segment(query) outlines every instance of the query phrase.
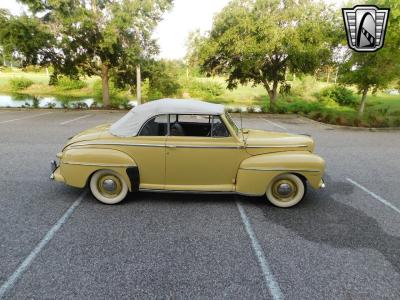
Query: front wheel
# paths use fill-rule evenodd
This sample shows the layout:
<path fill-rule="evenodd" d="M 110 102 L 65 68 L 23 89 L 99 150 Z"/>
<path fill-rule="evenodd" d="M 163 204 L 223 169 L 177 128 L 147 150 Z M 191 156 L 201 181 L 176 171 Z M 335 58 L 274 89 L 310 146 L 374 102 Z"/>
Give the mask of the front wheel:
<path fill-rule="evenodd" d="M 293 174 L 283 174 L 274 178 L 270 184 L 267 189 L 266 195 L 268 200 L 274 205 L 278 207 L 285 208 L 291 207 L 295 205 L 301 201 L 304 197 L 306 192 L 306 187 L 305 183 L 302 179 L 297 176 Z"/>
<path fill-rule="evenodd" d="M 103 203 L 108 204 L 115 204 L 121 202 L 126 196 L 128 192 L 128 187 L 125 181 L 121 175 L 111 170 L 100 170 L 92 175 L 90 182 L 90 188 L 92 193 L 96 199 Z"/>

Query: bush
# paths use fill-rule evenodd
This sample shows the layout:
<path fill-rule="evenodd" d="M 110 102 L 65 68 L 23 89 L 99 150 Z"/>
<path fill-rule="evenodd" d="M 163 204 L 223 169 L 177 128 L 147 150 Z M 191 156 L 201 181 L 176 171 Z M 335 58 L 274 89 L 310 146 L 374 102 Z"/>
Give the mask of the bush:
<path fill-rule="evenodd" d="M 194 98 L 207 99 L 213 99 L 218 96 L 222 95 L 224 92 L 224 88 L 217 82 L 210 80 L 190 80 L 185 83 L 184 88 L 188 93 L 189 91 L 190 96 Z"/>
<path fill-rule="evenodd" d="M 147 91 L 145 95 L 147 96 L 147 99 L 152 100 L 168 97 L 172 97 L 178 94 L 178 92 L 181 86 L 180 85 L 175 78 L 168 76 L 162 76 L 164 77 L 157 78 L 153 78 L 149 81 Z"/>
<path fill-rule="evenodd" d="M 339 106 L 339 105 L 336 101 L 329 97 L 325 96 L 320 96 L 319 98 L 319 102 L 323 104 L 325 108 L 338 108 Z"/>
<path fill-rule="evenodd" d="M 64 90 L 73 90 L 80 89 L 86 87 L 87 87 L 87 83 L 78 79 L 71 79 L 67 77 L 62 77 L 60 78 L 59 78 L 56 84 L 59 89 Z"/>
<path fill-rule="evenodd" d="M 322 90 L 320 94 L 323 97 L 327 97 L 333 100 L 339 104 L 340 105 L 344 105 L 353 106 L 357 103 L 357 99 L 354 93 L 349 89 L 343 86 L 336 85 L 336 86 L 329 87 Z"/>
<path fill-rule="evenodd" d="M 400 127 L 400 118 L 394 118 L 392 121 L 391 126 L 394 127 Z"/>
<path fill-rule="evenodd" d="M 307 96 L 307 95 L 310 91 L 315 90 L 316 81 L 314 77 L 309 75 L 307 75 L 300 79 L 300 81 L 291 88 L 291 93 L 300 96 Z"/>
<path fill-rule="evenodd" d="M 52 109 L 56 107 L 56 103 L 52 102 L 48 102 L 50 103 L 47 103 L 47 108 Z"/>
<path fill-rule="evenodd" d="M 24 67 L 21 69 L 25 72 L 29 72 L 36 73 L 42 72 L 45 68 L 35 65 L 29 65 Z"/>
<path fill-rule="evenodd" d="M 252 106 L 248 106 L 246 109 L 247 112 L 250 113 L 255 113 L 256 111 L 256 107 Z"/>
<path fill-rule="evenodd" d="M 34 83 L 32 80 L 22 77 L 18 78 L 10 79 L 9 83 L 10 83 L 12 89 L 15 90 L 20 90 L 25 89 L 29 87 Z"/>
<path fill-rule="evenodd" d="M 284 100 L 277 100 L 275 108 L 277 113 L 302 113 L 307 114 L 313 111 L 317 111 L 321 110 L 323 107 L 322 103 L 316 102 L 311 102 L 299 100 L 288 101 Z"/>

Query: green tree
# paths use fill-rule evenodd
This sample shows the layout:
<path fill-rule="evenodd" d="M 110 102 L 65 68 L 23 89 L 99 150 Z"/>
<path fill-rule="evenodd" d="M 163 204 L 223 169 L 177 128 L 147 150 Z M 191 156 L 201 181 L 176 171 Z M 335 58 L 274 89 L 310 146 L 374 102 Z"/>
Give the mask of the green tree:
<path fill-rule="evenodd" d="M 30 64 L 45 64 L 50 61 L 53 51 L 52 44 L 54 40 L 52 36 L 41 23 L 39 19 L 34 17 L 30 17 L 25 15 L 19 16 L 13 16 L 4 11 L 0 11 L 0 19 L 2 26 L 0 29 L 0 44 L 2 48 L 2 52 L 3 58 L 11 59 L 14 57 L 18 59 L 23 67 Z"/>
<path fill-rule="evenodd" d="M 141 77 L 144 83 L 148 79 L 148 89 L 146 97 L 151 100 L 163 97 L 175 96 L 181 87 L 179 83 L 179 78 L 183 71 L 184 65 L 178 61 L 147 59 L 141 61 Z M 118 88 L 122 88 L 128 85 L 132 91 L 136 88 L 136 68 L 130 68 L 120 72 L 114 73 L 113 76 L 115 83 Z"/>
<path fill-rule="evenodd" d="M 161 19 L 162 13 L 171 7 L 172 0 L 122 0 L 118 1 L 110 0 L 18 0 L 27 5 L 34 16 L 41 15 L 41 20 L 53 34 L 55 42 L 53 49 L 55 55 L 52 60 L 55 72 L 54 76 L 64 74 L 73 77 L 78 76 L 80 72 L 90 76 L 97 75 L 102 78 L 103 102 L 105 107 L 110 106 L 109 89 L 110 73 L 123 73 L 133 68 L 143 59 L 157 52 L 156 44 L 151 35 L 156 25 Z"/>
<path fill-rule="evenodd" d="M 197 75 L 200 73 L 199 67 L 201 64 L 201 47 L 202 43 L 204 43 L 206 39 L 206 37 L 201 34 L 200 30 L 196 30 L 189 33 L 186 43 L 186 51 L 185 60 L 187 67 L 187 78 L 189 75 L 189 70 L 193 73 Z"/>
<path fill-rule="evenodd" d="M 202 69 L 210 75 L 215 74 L 223 74 L 228 76 L 227 82 L 230 89 L 236 88 L 238 84 L 250 83 L 263 85 L 269 95 L 271 111 L 274 111 L 278 90 L 278 85 L 285 82 L 285 74 L 287 70 L 298 73 L 312 73 L 319 67 L 330 60 L 332 48 L 335 44 L 335 25 L 338 14 L 333 12 L 325 4 L 309 0 L 233 0 L 215 18 L 212 29 L 207 39 L 201 45 L 200 51 L 195 52 L 201 54 L 202 62 Z"/>
<path fill-rule="evenodd" d="M 384 47 L 376 52 L 365 52 L 361 53 L 348 50 L 347 55 L 339 70 L 339 80 L 343 83 L 356 85 L 361 95 L 361 99 L 359 109 L 359 114 L 362 115 L 365 109 L 368 91 L 372 91 L 374 93 L 379 89 L 385 88 L 392 82 L 399 78 L 400 74 L 400 10 L 400 2 L 393 0 L 377 0 L 370 3 L 383 8 L 390 7 L 390 13 L 385 40 Z"/>
<path fill-rule="evenodd" d="M 168 97 L 175 96 L 178 92 L 181 87 L 178 80 L 181 72 L 182 66 L 179 62 L 175 61 L 163 60 L 157 61 L 151 61 L 144 66 L 143 73 L 145 77 L 149 79 L 149 91 L 148 95 L 149 100 L 157 99 L 163 97 Z"/>

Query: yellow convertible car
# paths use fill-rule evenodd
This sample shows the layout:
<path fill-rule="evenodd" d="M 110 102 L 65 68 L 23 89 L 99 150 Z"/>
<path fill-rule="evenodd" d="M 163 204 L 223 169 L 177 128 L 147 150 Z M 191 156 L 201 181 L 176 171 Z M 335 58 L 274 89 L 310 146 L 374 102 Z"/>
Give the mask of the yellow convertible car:
<path fill-rule="evenodd" d="M 273 204 L 279 207 L 291 207 L 302 200 L 306 192 L 307 183 L 315 189 L 323 188 L 324 160 L 313 153 L 315 142 L 308 136 L 249 129 L 239 129 L 222 105 L 193 100 L 162 99 L 150 102 L 136 107 L 115 123 L 102 125 L 86 130 L 71 138 L 57 156 L 60 162 L 52 161 L 51 179 L 76 187 L 83 188 L 88 184 L 95 198 L 106 204 L 115 204 L 123 200 L 129 191 L 167 191 L 221 193 L 235 193 L 253 196 L 265 196 Z"/>

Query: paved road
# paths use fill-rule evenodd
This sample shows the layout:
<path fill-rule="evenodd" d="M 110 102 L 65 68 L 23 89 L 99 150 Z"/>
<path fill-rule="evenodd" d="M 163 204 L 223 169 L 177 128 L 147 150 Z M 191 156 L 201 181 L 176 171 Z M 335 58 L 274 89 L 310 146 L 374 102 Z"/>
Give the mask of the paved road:
<path fill-rule="evenodd" d="M 83 191 L 49 181 L 49 162 L 60 149 L 67 138 L 84 129 L 98 124 L 117 120 L 122 114 L 117 112 L 63 111 L 44 110 L 28 111 L 0 110 L 0 275 L 0 295 L 7 299 L 51 299 L 58 298 L 81 299 L 185 298 L 318 299 L 400 299 L 400 132 L 376 132 L 335 129 L 298 118 L 269 116 L 244 118 L 243 125 L 251 128 L 312 134 L 317 144 L 316 152 L 327 160 L 326 191 L 310 191 L 305 201 L 291 209 L 278 209 L 268 204 L 264 199 L 234 196 L 166 194 L 144 193 L 131 195 L 130 199 L 117 206 L 101 205 Z"/>

